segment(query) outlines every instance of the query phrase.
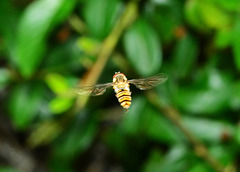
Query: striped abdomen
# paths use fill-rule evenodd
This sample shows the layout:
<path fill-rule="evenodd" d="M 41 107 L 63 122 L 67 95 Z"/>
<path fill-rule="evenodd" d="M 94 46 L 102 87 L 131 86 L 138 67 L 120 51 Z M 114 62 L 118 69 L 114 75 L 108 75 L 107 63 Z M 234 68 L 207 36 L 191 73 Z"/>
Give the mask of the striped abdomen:
<path fill-rule="evenodd" d="M 117 94 L 116 92 L 116 97 L 117 97 L 120 104 L 123 108 L 128 109 L 130 107 L 131 103 L 131 92 L 127 89 L 120 89 L 122 90 L 118 90 Z"/>

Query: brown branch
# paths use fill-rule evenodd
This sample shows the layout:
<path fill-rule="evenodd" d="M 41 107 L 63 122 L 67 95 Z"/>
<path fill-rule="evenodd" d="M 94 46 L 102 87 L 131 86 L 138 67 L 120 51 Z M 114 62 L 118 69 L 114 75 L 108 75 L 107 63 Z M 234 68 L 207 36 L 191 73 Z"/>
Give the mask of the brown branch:
<path fill-rule="evenodd" d="M 101 51 L 99 52 L 98 59 L 92 68 L 88 73 L 88 75 L 81 85 L 95 85 L 104 68 L 107 62 L 117 43 L 123 31 L 123 30 L 127 28 L 129 24 L 131 24 L 136 17 L 137 15 L 137 6 L 136 2 L 129 2 L 126 7 L 126 9 L 120 19 L 117 23 L 112 31 L 109 35 L 104 41 L 101 48 Z M 84 107 L 87 102 L 89 97 L 85 97 L 79 96 L 76 103 L 75 110 L 76 111 L 78 111 Z"/>
<path fill-rule="evenodd" d="M 227 171 L 229 172 L 229 168 L 228 170 L 226 168 L 224 169 L 223 165 L 219 162 L 212 156 L 211 155 L 208 150 L 201 141 L 196 138 L 182 123 L 180 117 L 180 115 L 178 111 L 172 107 L 168 106 L 164 106 L 163 103 L 161 103 L 157 95 L 158 94 L 156 94 L 152 92 L 148 92 L 147 95 L 147 97 L 150 103 L 152 104 L 160 111 L 174 124 L 178 127 L 192 145 L 194 149 L 196 155 L 203 159 L 206 162 L 217 172 L 225 172 Z M 230 171 L 233 172 L 234 170 Z"/>

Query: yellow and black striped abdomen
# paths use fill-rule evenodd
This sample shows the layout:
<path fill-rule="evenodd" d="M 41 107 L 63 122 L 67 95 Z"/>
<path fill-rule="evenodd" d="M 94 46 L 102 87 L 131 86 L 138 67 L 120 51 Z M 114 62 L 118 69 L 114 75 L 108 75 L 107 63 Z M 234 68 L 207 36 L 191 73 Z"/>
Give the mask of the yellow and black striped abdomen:
<path fill-rule="evenodd" d="M 121 89 L 123 90 L 119 90 L 116 94 L 116 98 L 117 97 L 120 104 L 123 108 L 128 109 L 130 107 L 131 103 L 131 93 L 130 91 L 126 89 Z"/>

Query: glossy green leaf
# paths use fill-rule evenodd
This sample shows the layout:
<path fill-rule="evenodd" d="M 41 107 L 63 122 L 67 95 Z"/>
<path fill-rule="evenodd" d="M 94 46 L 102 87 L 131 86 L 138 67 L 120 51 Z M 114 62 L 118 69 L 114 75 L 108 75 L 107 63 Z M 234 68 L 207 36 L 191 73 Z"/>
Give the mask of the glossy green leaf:
<path fill-rule="evenodd" d="M 210 172 L 213 170 L 208 168 L 207 169 L 206 165 L 202 164 L 197 164 L 199 165 L 195 165 L 187 172 Z"/>
<path fill-rule="evenodd" d="M 89 28 L 91 35 L 101 39 L 105 38 L 112 29 L 114 25 L 115 25 L 118 18 L 119 17 L 122 4 L 119 0 L 110 0 L 112 1 L 104 0 L 96 0 L 98 1 L 92 0 L 87 0 L 89 1 L 85 1 L 83 12 L 84 17 Z"/>
<path fill-rule="evenodd" d="M 62 44 L 58 45 L 52 49 L 47 58 L 44 62 L 43 66 L 44 70 L 46 70 L 50 72 L 54 72 L 67 74 L 78 70 L 82 68 L 81 64 L 80 63 L 80 58 L 82 54 L 81 50 L 79 48 L 76 43 L 77 39 L 76 38 L 72 38 Z"/>
<path fill-rule="evenodd" d="M 231 15 L 230 15 L 225 11 L 221 8 L 215 3 L 211 1 L 200 1 L 194 0 L 192 1 L 188 1 L 187 3 L 185 12 L 187 20 L 195 27 L 202 30 L 216 29 L 220 29 L 227 28 L 231 25 L 232 19 Z"/>
<path fill-rule="evenodd" d="M 150 155 L 150 156 L 145 165 L 144 172 L 157 172 L 161 171 L 168 172 L 172 172 L 187 171 L 187 167 L 190 160 L 191 162 L 191 159 L 187 158 L 187 151 L 185 147 L 181 145 L 175 145 L 164 157 L 160 157 L 160 154 L 156 152 L 152 152 Z"/>
<path fill-rule="evenodd" d="M 46 82 L 51 89 L 51 90 L 57 94 L 62 94 L 69 90 L 70 87 L 66 78 L 65 77 L 58 74 L 57 74 L 52 73 L 47 75 L 45 81 L 46 79 Z"/>
<path fill-rule="evenodd" d="M 169 42 L 173 40 L 175 35 L 174 36 L 174 31 L 176 27 L 177 24 L 175 20 L 174 20 L 172 15 L 161 12 L 163 13 L 158 14 L 158 13 L 153 15 L 151 19 L 153 20 L 153 23 L 157 26 L 155 26 L 158 31 L 159 31 L 163 42 Z"/>
<path fill-rule="evenodd" d="M 96 40 L 86 37 L 80 37 L 77 42 L 78 45 L 81 50 L 88 55 L 96 55 L 100 49 L 101 47 L 100 48 L 100 43 Z"/>
<path fill-rule="evenodd" d="M 234 59 L 236 68 L 239 70 L 240 70 L 240 19 L 236 19 L 235 24 L 233 31 L 233 40 L 232 44 Z"/>
<path fill-rule="evenodd" d="M 162 60 L 162 55 L 160 42 L 156 33 L 153 29 L 149 23 L 142 19 L 138 19 L 127 31 L 124 36 L 124 47 L 127 54 L 127 57 L 136 71 L 141 75 L 143 76 L 155 74 L 155 73 L 159 72 L 161 66 Z"/>
<path fill-rule="evenodd" d="M 185 17 L 188 23 L 190 23 L 190 25 L 202 31 L 205 31 L 209 29 L 206 26 L 206 25 L 199 14 L 199 6 L 198 1 L 194 0 L 190 1 L 187 1 L 186 5 L 185 3 L 185 7 L 184 11 Z"/>
<path fill-rule="evenodd" d="M 232 86 L 230 90 L 231 90 L 231 96 L 230 103 L 230 107 L 235 110 L 240 109 L 240 82 L 238 81 L 239 82 L 235 82 Z"/>
<path fill-rule="evenodd" d="M 205 119 L 197 117 L 184 117 L 183 120 L 183 122 L 185 125 L 196 137 L 212 143 L 220 143 L 222 138 L 223 133 L 228 133 L 230 136 L 234 134 L 235 129 L 236 128 L 230 125 L 230 124 L 219 121 L 209 120 L 211 119 Z"/>
<path fill-rule="evenodd" d="M 73 104 L 74 103 L 73 100 L 74 99 L 62 97 L 58 97 L 56 98 L 55 98 L 49 103 L 49 107 L 52 113 L 57 114 L 64 112 L 70 108 Z"/>
<path fill-rule="evenodd" d="M 234 161 L 236 154 L 236 152 L 234 148 L 232 147 L 227 146 L 223 144 L 218 144 L 220 145 L 216 145 L 209 148 L 209 151 L 213 157 L 215 157 L 219 162 L 225 166 L 232 165 L 233 160 Z M 225 153 L 228 152 L 227 154 Z"/>
<path fill-rule="evenodd" d="M 191 69 L 193 69 L 193 65 L 196 63 L 198 52 L 198 44 L 194 38 L 190 35 L 186 35 L 180 39 L 176 45 L 175 51 L 173 53 L 173 57 L 174 69 L 175 69 L 178 76 L 182 77 L 186 76 Z"/>
<path fill-rule="evenodd" d="M 22 85 L 17 85 L 15 86 L 13 91 L 11 94 L 10 99 L 8 103 L 8 107 L 11 117 L 12 120 L 14 124 L 17 128 L 26 128 L 30 123 L 38 114 L 42 104 L 43 96 L 43 88 L 41 85 L 27 84 L 20 84 Z"/>
<path fill-rule="evenodd" d="M 155 0 L 159 3 L 160 4 L 155 7 L 155 10 L 150 10 L 148 6 L 144 7 L 146 8 L 146 12 L 150 20 L 154 27 L 161 37 L 162 43 L 169 43 L 175 39 L 176 37 L 176 33 L 179 28 L 184 29 L 182 26 L 183 18 L 182 9 L 183 3 L 179 1 L 161 1 Z M 153 3 L 157 3 L 157 2 L 153 2 Z"/>
<path fill-rule="evenodd" d="M 232 12 L 239 12 L 240 10 L 240 1 L 238 0 L 227 0 L 229 1 L 221 0 L 214 0 L 214 4 L 215 3 L 221 7 L 226 10 L 228 10 Z"/>
<path fill-rule="evenodd" d="M 224 94 L 222 89 L 216 90 L 196 90 L 182 89 L 180 92 L 178 102 L 181 107 L 193 113 L 198 113 L 213 114 L 221 110 L 225 109 L 228 104 L 229 99 L 229 95 Z M 224 91 L 228 91 L 226 87 Z"/>
<path fill-rule="evenodd" d="M 184 140 L 182 133 L 173 125 L 172 124 L 168 119 L 164 118 L 162 114 L 151 107 L 152 106 L 146 105 L 142 111 L 139 125 L 140 131 L 141 131 L 147 135 L 149 137 L 154 140 L 156 140 L 160 142 L 173 143 L 175 143 L 180 142 Z"/>
<path fill-rule="evenodd" d="M 209 28 L 213 28 L 217 29 L 221 28 L 225 28 L 231 25 L 231 19 L 229 15 L 223 10 L 213 3 L 209 1 L 197 1 L 199 6 L 199 11 L 203 21 L 204 21 Z"/>
<path fill-rule="evenodd" d="M 55 26 L 68 16 L 76 2 L 75 0 L 70 1 L 66 0 L 50 0 L 52 1 L 44 0 L 35 1 L 28 6 L 20 20 L 19 27 L 17 31 L 17 41 L 15 62 L 19 69 L 21 73 L 24 77 L 30 77 L 35 71 L 41 62 L 44 56 L 43 56 L 46 49 L 46 37 L 53 28 Z"/>
<path fill-rule="evenodd" d="M 214 114 L 229 107 L 230 104 L 229 104 L 231 96 L 231 91 L 229 88 L 229 82 L 230 82 L 228 77 L 223 75 L 218 71 L 214 70 L 211 70 L 201 76 L 201 81 L 199 81 L 192 85 L 188 85 L 188 86 L 184 88 L 182 87 L 175 96 L 176 101 L 180 107 L 188 111 L 188 112 L 200 114 Z"/>
<path fill-rule="evenodd" d="M 232 40 L 232 30 L 228 29 L 222 29 L 224 30 L 219 30 L 216 35 L 214 43 L 218 48 L 225 48 L 229 46 L 230 44 L 231 46 Z"/>

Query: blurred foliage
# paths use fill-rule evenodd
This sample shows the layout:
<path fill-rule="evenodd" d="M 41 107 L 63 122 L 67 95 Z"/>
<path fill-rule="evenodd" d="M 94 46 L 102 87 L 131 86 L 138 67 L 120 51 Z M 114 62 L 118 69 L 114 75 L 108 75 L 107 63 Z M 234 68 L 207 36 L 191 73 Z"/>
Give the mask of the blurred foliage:
<path fill-rule="evenodd" d="M 211 172 L 215 170 L 210 165 L 196 156 L 185 135 L 161 112 L 148 101 L 144 91 L 140 91 L 131 86 L 132 94 L 132 104 L 127 114 L 119 104 L 111 88 L 104 95 L 90 98 L 84 107 L 80 106 L 85 100 L 74 93 L 72 89 L 83 83 L 98 60 L 98 55 L 101 50 L 105 40 L 119 22 L 127 7 L 128 1 L 118 0 L 29 0 L 0 0 L 0 114 L 1 125 L 8 124 L 8 129 L 12 134 L 17 145 L 33 155 L 34 162 L 39 162 L 45 166 L 51 171 L 94 171 L 98 172 L 109 171 L 121 172 L 126 171 L 159 172 Z M 237 171 L 240 163 L 240 123 L 239 119 L 240 107 L 240 82 L 239 78 L 240 62 L 240 0 L 151 0 L 147 1 L 136 1 L 138 8 L 138 17 L 121 34 L 117 44 L 103 70 L 97 72 L 101 74 L 97 83 L 105 83 L 110 82 L 115 72 L 122 71 L 129 79 L 153 75 L 162 72 L 170 77 L 166 83 L 154 89 L 157 96 L 164 104 L 179 111 L 183 125 L 196 137 L 205 144 L 211 155 L 230 171 Z M 0 172 L 12 172 L 19 169 L 16 162 L 2 151 L 0 145 Z M 0 127 L 1 133 L 8 136 L 10 133 Z M 0 140 L 8 138 L 0 136 Z M 48 140 L 44 142 L 46 136 Z"/>

